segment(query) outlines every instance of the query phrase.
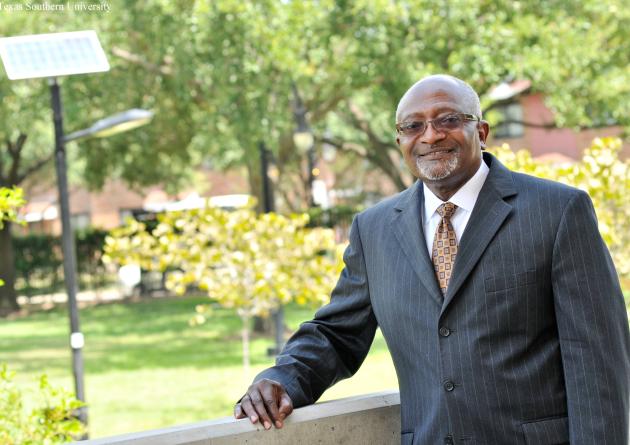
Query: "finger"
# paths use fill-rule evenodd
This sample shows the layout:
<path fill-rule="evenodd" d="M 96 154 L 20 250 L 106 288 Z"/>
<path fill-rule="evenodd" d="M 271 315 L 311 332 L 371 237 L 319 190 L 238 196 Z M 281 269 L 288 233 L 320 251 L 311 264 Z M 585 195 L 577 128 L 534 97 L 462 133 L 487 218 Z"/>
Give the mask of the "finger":
<path fill-rule="evenodd" d="M 254 390 L 250 395 L 249 393 L 251 402 L 259 417 L 265 429 L 270 429 L 272 424 L 268 413 L 263 400 L 262 396 L 258 390 Z"/>
<path fill-rule="evenodd" d="M 246 415 L 241 407 L 240 403 L 237 403 L 234 408 L 234 417 L 237 419 L 241 419 L 246 417 Z"/>
<path fill-rule="evenodd" d="M 254 407 L 251 402 L 249 395 L 245 395 L 242 399 L 240 404 L 242 410 L 250 420 L 254 424 L 258 422 L 259 418 L 257 413 Z"/>
<path fill-rule="evenodd" d="M 271 419 L 277 427 L 281 427 L 281 420 L 279 414 L 278 406 L 279 398 L 279 392 L 282 389 L 275 385 L 267 385 L 262 388 L 261 393 L 265 407 L 267 408 L 267 411 L 270 415 Z M 280 426 L 277 424 L 280 423 Z"/>
<path fill-rule="evenodd" d="M 291 414 L 293 410 L 293 404 L 291 399 L 289 395 L 284 390 L 280 398 L 279 411 L 282 421 Z"/>

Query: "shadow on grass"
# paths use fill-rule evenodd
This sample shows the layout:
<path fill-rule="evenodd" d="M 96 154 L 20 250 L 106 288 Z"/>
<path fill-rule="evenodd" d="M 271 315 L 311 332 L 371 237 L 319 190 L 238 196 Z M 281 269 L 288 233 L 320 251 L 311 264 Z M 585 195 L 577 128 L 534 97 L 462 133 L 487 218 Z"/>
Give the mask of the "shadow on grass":
<path fill-rule="evenodd" d="M 206 297 L 152 299 L 136 302 L 110 303 L 83 309 L 81 313 L 81 326 L 86 338 L 84 353 L 86 372 L 93 374 L 143 369 L 190 367 L 204 369 L 215 368 L 240 367 L 242 362 L 241 320 L 232 310 L 216 309 L 204 325 L 191 327 L 188 322 L 193 315 L 195 306 L 210 302 Z M 25 371 L 38 372 L 45 369 L 47 373 L 66 372 L 69 364 L 68 331 L 67 314 L 60 308 L 51 311 L 0 324 L 0 357 L 10 362 L 13 367 Z M 274 343 L 272 338 L 253 336 L 250 347 L 252 366 L 269 364 L 273 361 L 265 352 Z M 291 329 L 296 329 L 299 323 L 312 317 L 315 309 L 291 305 L 285 309 L 287 323 Z M 382 338 L 378 335 L 373 348 L 374 352 L 388 350 Z"/>

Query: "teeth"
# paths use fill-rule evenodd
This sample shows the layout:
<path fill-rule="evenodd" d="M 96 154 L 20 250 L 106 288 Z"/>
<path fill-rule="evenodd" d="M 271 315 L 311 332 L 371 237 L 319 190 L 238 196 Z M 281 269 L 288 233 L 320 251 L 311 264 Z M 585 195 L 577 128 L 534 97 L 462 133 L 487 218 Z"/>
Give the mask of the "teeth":
<path fill-rule="evenodd" d="M 438 150 L 422 154 L 419 156 L 424 156 L 433 154 L 442 153 L 447 153 L 452 151 L 454 149 L 444 149 L 442 150 Z"/>

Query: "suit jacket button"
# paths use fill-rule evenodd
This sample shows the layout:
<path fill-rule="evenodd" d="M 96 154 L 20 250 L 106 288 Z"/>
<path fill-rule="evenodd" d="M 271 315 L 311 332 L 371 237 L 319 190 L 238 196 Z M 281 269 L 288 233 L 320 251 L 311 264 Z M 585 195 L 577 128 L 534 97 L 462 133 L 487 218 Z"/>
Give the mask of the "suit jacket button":
<path fill-rule="evenodd" d="M 439 328 L 439 335 L 443 337 L 447 337 L 451 334 L 451 330 L 448 328 L 444 326 L 443 326 Z"/>
<path fill-rule="evenodd" d="M 446 381 L 444 384 L 444 389 L 448 392 L 450 392 L 454 390 L 455 388 L 455 386 L 453 382 L 451 381 Z"/>

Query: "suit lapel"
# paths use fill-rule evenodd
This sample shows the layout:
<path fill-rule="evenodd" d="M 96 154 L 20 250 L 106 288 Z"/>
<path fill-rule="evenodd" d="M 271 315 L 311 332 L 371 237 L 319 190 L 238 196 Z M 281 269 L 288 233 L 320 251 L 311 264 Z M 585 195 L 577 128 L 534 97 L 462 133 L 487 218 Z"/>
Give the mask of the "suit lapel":
<path fill-rule="evenodd" d="M 489 163 L 490 171 L 482 188 L 459 245 L 457 257 L 444 301 L 443 310 L 448 305 L 462 285 L 501 226 L 512 210 L 512 206 L 504 201 L 504 198 L 517 194 L 512 178 L 512 173 L 490 154 L 484 152 L 484 159 Z"/>
<path fill-rule="evenodd" d="M 422 183 L 418 181 L 401 196 L 395 208 L 392 223 L 393 230 L 399 244 L 427 292 L 438 305 L 442 306 L 442 296 L 436 280 L 433 266 L 427 250 L 423 230 L 423 217 L 424 213 L 422 210 L 424 203 Z"/>

